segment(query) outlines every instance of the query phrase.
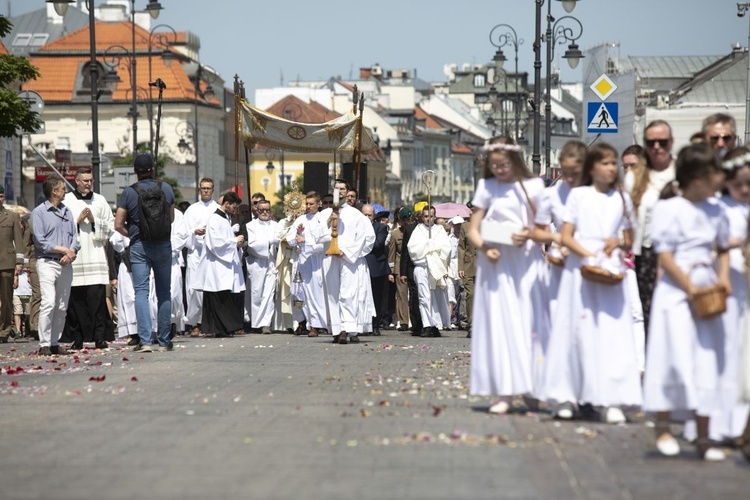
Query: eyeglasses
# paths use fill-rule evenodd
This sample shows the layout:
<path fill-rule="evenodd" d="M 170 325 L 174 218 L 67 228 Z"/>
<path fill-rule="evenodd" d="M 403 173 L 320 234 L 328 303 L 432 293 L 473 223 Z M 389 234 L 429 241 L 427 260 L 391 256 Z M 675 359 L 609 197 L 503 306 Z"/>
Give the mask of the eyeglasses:
<path fill-rule="evenodd" d="M 259 214 L 260 213 L 271 212 L 271 210 L 267 208 L 265 209 L 258 209 Z"/>
<path fill-rule="evenodd" d="M 646 138 L 645 143 L 648 148 L 654 148 L 654 146 L 658 143 L 659 146 L 663 149 L 665 149 L 669 144 L 671 140 L 672 139 L 647 139 Z"/>
<path fill-rule="evenodd" d="M 490 167 L 491 170 L 507 170 L 512 168 L 512 163 L 508 162 L 503 162 L 505 163 L 495 164 L 491 164 Z"/>
<path fill-rule="evenodd" d="M 732 142 L 734 142 L 735 136 L 726 134 L 724 135 L 720 135 L 710 136 L 708 137 L 712 145 L 716 145 L 720 139 L 725 143 L 723 144 L 728 144 Z"/>
<path fill-rule="evenodd" d="M 260 200 L 256 201 L 253 201 L 252 204 L 254 205 L 258 205 L 260 202 Z"/>

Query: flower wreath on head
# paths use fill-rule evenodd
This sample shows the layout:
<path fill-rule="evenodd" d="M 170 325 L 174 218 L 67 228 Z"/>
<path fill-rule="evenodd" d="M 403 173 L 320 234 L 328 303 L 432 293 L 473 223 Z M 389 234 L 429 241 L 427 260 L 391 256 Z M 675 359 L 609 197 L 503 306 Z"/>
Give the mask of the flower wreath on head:
<path fill-rule="evenodd" d="M 482 151 L 486 153 L 498 151 L 506 151 L 520 153 L 522 150 L 521 146 L 512 144 L 495 143 L 493 144 L 487 144 L 482 147 Z"/>
<path fill-rule="evenodd" d="M 741 156 L 722 162 L 722 168 L 726 171 L 733 171 L 733 170 L 744 166 L 750 164 L 750 152 L 749 152 Z"/>

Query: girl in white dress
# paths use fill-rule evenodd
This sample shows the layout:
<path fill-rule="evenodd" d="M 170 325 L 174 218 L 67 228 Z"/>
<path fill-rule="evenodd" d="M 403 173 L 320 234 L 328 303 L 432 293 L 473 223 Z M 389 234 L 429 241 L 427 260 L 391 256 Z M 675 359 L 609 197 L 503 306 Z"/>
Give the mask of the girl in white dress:
<path fill-rule="evenodd" d="M 560 174 L 560 179 L 551 186 L 545 189 L 535 217 L 535 226 L 532 237 L 535 241 L 549 245 L 547 252 L 549 267 L 548 272 L 549 282 L 550 314 L 551 318 L 555 318 L 555 308 L 558 296 L 559 285 L 564 265 L 564 259 L 568 253 L 568 249 L 561 246 L 561 232 L 566 201 L 572 189 L 580 186 L 586 152 L 586 145 L 579 141 L 569 141 L 564 145 L 559 154 Z M 561 265 L 556 263 L 562 261 Z"/>
<path fill-rule="evenodd" d="M 581 187 L 572 190 L 566 203 L 561 242 L 570 251 L 560 283 L 558 303 L 550 337 L 544 391 L 545 398 L 553 405 L 563 405 L 555 412 L 563 418 L 574 411 L 574 403 L 581 401 L 603 408 L 602 419 L 610 424 L 626 422 L 620 406 L 641 405 L 642 397 L 632 329 L 632 317 L 626 283 L 605 284 L 583 279 L 580 269 L 583 264 L 596 264 L 616 273 L 624 274 L 623 251 L 629 249 L 632 239 L 632 204 L 628 195 L 623 192 L 619 181 L 616 150 L 607 144 L 599 143 L 590 148 L 586 156 Z M 622 230 L 623 240 L 618 236 Z"/>
<path fill-rule="evenodd" d="M 513 395 L 534 395 L 541 381 L 547 333 L 549 328 L 548 299 L 545 283 L 545 264 L 541 250 L 530 238 L 534 207 L 538 206 L 544 187 L 541 179 L 533 178 L 527 169 L 520 149 L 508 138 L 496 138 L 487 146 L 483 178 L 479 182 L 472 202 L 476 210 L 471 217 L 468 235 L 470 242 L 477 248 L 476 291 L 474 298 L 470 387 L 472 395 L 500 396 L 500 401 L 490 407 L 491 413 L 506 413 L 510 408 Z M 511 244 L 492 244 L 484 241 L 480 230 L 483 219 L 505 225 L 513 231 Z"/>
<path fill-rule="evenodd" d="M 681 150 L 677 158 L 676 179 L 682 195 L 656 203 L 651 234 L 662 272 L 655 289 L 651 309 L 644 388 L 644 411 L 656 412 L 656 448 L 665 456 L 679 455 L 680 447 L 670 430 L 670 417 L 685 412 L 694 412 L 697 426 L 697 449 L 706 461 L 719 461 L 725 458 L 723 451 L 708 442 L 709 415 L 719 406 L 719 377 L 725 367 L 724 350 L 724 322 L 720 314 L 704 320 L 696 316 L 690 300 L 697 289 L 718 282 L 731 292 L 728 251 L 729 223 L 724 207 L 713 196 L 720 187 L 724 176 L 715 151 L 707 144 L 693 144 Z"/>
<path fill-rule="evenodd" d="M 747 238 L 748 220 L 750 213 L 750 150 L 745 147 L 740 147 L 732 150 L 724 157 L 722 165 L 725 173 L 725 189 L 720 201 L 726 211 L 729 222 L 729 272 L 733 294 L 727 298 L 727 311 L 723 316 L 725 327 L 725 368 L 721 374 L 719 383 L 720 397 L 720 405 L 710 414 L 709 439 L 720 442 L 732 442 L 741 435 L 748 417 L 750 405 L 738 402 L 738 370 L 741 324 L 743 315 L 747 308 L 747 297 L 748 285 L 742 248 Z M 684 434 L 687 439 L 695 439 L 695 424 L 693 420 L 686 422 Z"/>

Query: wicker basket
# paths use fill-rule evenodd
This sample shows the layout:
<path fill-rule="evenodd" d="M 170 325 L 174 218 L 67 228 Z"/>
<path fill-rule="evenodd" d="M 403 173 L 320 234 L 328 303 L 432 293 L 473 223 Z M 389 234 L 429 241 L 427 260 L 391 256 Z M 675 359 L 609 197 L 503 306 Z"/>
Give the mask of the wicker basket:
<path fill-rule="evenodd" d="M 553 256 L 547 252 L 546 257 L 546 261 L 551 264 L 557 266 L 563 267 L 565 262 L 564 258 Z"/>
<path fill-rule="evenodd" d="M 620 283 L 624 278 L 624 274 L 615 274 L 596 266 L 584 265 L 580 267 L 582 278 L 602 284 L 613 285 Z"/>
<path fill-rule="evenodd" d="M 694 292 L 691 302 L 696 316 L 701 319 L 707 319 L 717 315 L 722 314 L 726 311 L 726 300 L 727 294 L 726 289 L 721 285 L 717 284 L 712 286 L 701 288 Z"/>

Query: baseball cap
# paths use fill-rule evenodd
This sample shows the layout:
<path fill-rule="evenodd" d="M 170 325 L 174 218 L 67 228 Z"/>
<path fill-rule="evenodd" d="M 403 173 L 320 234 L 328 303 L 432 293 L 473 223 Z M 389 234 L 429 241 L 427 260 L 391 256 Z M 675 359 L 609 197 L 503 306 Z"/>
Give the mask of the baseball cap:
<path fill-rule="evenodd" d="M 390 216 L 390 212 L 386 210 L 387 211 L 382 211 L 378 212 L 374 217 L 374 220 L 378 220 L 382 218 L 389 218 Z"/>
<path fill-rule="evenodd" d="M 459 216 L 455 216 L 449 220 L 450 223 L 455 225 L 462 224 L 466 221 L 465 220 L 463 217 Z"/>
<path fill-rule="evenodd" d="M 151 154 L 147 153 L 142 153 L 137 155 L 134 161 L 134 170 L 137 172 L 146 172 L 152 170 L 154 166 L 154 162 Z"/>
<path fill-rule="evenodd" d="M 401 209 L 398 214 L 399 218 L 407 218 L 411 216 L 412 215 L 412 211 L 409 208 L 405 207 Z"/>

